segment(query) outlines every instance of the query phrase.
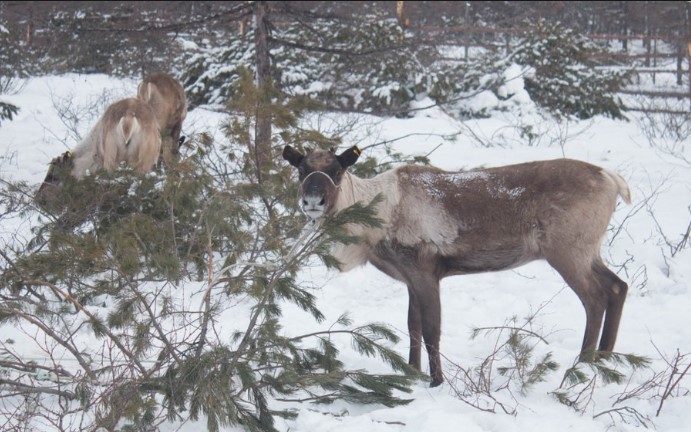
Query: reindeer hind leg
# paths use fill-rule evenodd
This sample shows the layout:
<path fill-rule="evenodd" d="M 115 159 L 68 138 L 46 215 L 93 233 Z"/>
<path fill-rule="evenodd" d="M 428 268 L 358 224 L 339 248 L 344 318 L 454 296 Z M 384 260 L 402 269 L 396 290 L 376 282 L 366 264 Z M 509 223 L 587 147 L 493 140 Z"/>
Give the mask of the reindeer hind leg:
<path fill-rule="evenodd" d="M 565 281 L 578 297 L 584 307 L 586 315 L 586 323 L 581 350 L 581 357 L 593 353 L 596 349 L 604 316 L 608 303 L 609 296 L 607 290 L 603 289 L 591 265 L 566 259 L 562 260 L 548 260 L 549 264 L 558 271 Z"/>
<path fill-rule="evenodd" d="M 602 291 L 606 292 L 608 297 L 602 334 L 598 348 L 600 351 L 611 352 L 615 345 L 624 304 L 628 289 L 628 285 L 609 269 L 604 264 L 600 259 L 593 261 L 593 271 Z"/>

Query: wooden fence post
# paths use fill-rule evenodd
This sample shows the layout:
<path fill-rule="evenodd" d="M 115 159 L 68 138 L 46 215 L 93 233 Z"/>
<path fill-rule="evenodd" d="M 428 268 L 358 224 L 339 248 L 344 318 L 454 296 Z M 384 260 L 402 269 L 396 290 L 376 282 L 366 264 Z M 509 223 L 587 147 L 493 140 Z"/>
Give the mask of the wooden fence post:
<path fill-rule="evenodd" d="M 404 14 L 404 1 L 402 0 L 398 0 L 396 3 L 396 15 L 400 25 L 405 28 L 409 26 L 410 24 L 410 19 L 405 17 Z"/>

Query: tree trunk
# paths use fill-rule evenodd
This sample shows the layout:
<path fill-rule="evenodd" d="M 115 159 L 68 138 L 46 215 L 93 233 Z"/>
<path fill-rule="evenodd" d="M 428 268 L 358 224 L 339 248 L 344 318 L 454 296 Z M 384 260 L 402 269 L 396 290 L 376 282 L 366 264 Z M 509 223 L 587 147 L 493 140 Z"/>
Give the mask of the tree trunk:
<path fill-rule="evenodd" d="M 628 14 L 628 4 L 625 0 L 624 2 L 620 2 L 621 6 L 622 20 L 622 33 L 624 37 L 622 40 L 622 48 L 624 52 L 628 52 L 628 39 L 626 36 L 628 36 L 628 27 L 629 29 L 628 22 L 629 19 Z"/>
<path fill-rule="evenodd" d="M 644 44 L 646 49 L 645 66 L 650 68 L 651 46 L 652 48 L 651 39 L 651 27 L 649 17 L 649 3 L 647 0 L 644 4 L 645 9 L 644 18 L 645 35 Z"/>
<path fill-rule="evenodd" d="M 256 83 L 260 96 L 257 106 L 255 130 L 255 160 L 257 168 L 258 180 L 261 182 L 267 169 L 268 162 L 270 158 L 271 144 L 271 116 L 268 106 L 271 102 L 269 98 L 267 90 L 271 83 L 271 73 L 268 43 L 267 8 L 267 3 L 264 1 L 257 1 L 252 5 L 254 16 L 254 33 L 256 57 Z"/>
<path fill-rule="evenodd" d="M 690 110 L 691 108 L 691 2 L 687 2 L 686 5 L 685 16 L 686 28 L 687 50 L 687 70 L 688 78 L 689 94 Z"/>

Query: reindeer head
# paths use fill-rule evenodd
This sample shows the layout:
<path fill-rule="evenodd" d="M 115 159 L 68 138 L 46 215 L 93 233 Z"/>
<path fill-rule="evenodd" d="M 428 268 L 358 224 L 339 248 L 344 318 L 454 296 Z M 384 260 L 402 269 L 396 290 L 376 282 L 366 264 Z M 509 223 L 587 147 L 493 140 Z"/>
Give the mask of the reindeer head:
<path fill-rule="evenodd" d="M 50 163 L 48 171 L 43 181 L 36 194 L 35 199 L 38 204 L 45 207 L 54 202 L 57 193 L 65 178 L 70 175 L 73 167 L 73 156 L 71 152 L 68 151 L 53 159 Z"/>
<path fill-rule="evenodd" d="M 336 156 L 334 148 L 328 151 L 319 149 L 307 152 L 305 156 L 290 146 L 285 146 L 282 157 L 298 169 L 299 177 L 302 187 L 302 195 L 300 201 L 300 206 L 303 212 L 311 219 L 315 220 L 330 214 L 336 201 L 341 182 L 346 169 L 357 161 L 361 151 L 355 146 Z"/>

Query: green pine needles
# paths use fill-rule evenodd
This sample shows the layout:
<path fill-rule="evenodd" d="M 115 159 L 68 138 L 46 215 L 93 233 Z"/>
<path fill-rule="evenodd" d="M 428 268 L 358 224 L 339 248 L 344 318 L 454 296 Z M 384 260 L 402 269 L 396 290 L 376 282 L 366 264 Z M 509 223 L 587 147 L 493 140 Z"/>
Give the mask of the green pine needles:
<path fill-rule="evenodd" d="M 595 352 L 583 354 L 564 373 L 563 378 L 558 388 L 551 393 L 558 401 L 580 412 L 584 412 L 591 401 L 598 381 L 605 385 L 610 384 L 621 384 L 628 378 L 620 369 L 624 367 L 629 368 L 633 371 L 650 367 L 650 359 L 632 354 Z"/>
<path fill-rule="evenodd" d="M 550 302 L 540 306 L 536 312 L 522 320 L 513 317 L 500 326 L 474 329 L 471 335 L 473 339 L 480 336 L 493 337 L 491 350 L 478 365 L 468 367 L 452 363 L 447 375 L 450 387 L 458 399 L 478 410 L 494 413 L 501 412 L 512 415 L 519 414 L 520 399 L 553 381 L 552 375 L 560 369 L 551 352 L 545 352 L 543 345 L 548 345 L 548 337 L 538 325 L 537 316 Z M 594 406 L 593 401 L 597 389 L 607 385 L 620 385 L 629 380 L 634 372 L 648 368 L 651 363 L 649 359 L 632 354 L 592 352 L 583 354 L 566 370 L 556 389 L 549 392 L 556 400 L 582 414 Z M 636 417 L 639 424 L 645 424 L 649 421 L 632 407 L 615 407 L 629 396 L 620 397 L 610 410 L 599 413 L 595 417 L 608 413 Z M 631 394 L 640 395 L 635 389 Z"/>
<path fill-rule="evenodd" d="M 80 180 L 68 179 L 49 205 L 39 209 L 31 199 L 31 186 L 3 184 L 2 220 L 31 220 L 31 231 L 21 224 L 2 252 L 0 320 L 20 328 L 33 327 L 38 333 L 26 332 L 43 354 L 37 358 L 25 358 L 25 349 L 5 340 L 0 347 L 0 363 L 7 386 L 0 391 L 0 398 L 17 403 L 22 420 L 38 415 L 57 430 L 68 421 L 77 430 L 150 430 L 167 421 L 204 420 L 210 432 L 235 424 L 253 431 L 275 431 L 276 416 L 292 417 L 299 403 L 329 403 L 340 400 L 364 404 L 398 405 L 410 402 L 404 396 L 418 375 L 394 349 L 399 337 L 383 324 L 374 323 L 355 326 L 345 314 L 326 326 L 312 287 L 297 280 L 298 271 L 317 254 L 328 265 L 339 265 L 329 254 L 330 244 L 358 242 L 343 230 L 344 224 L 380 225 L 374 213 L 378 201 L 354 206 L 316 228 L 308 226 L 296 207 L 297 183 L 280 160 L 279 150 L 287 143 L 301 145 L 309 134 L 297 126 L 300 100 L 282 100 L 269 89 L 253 89 L 247 73 L 228 125 L 226 143 L 215 143 L 200 133 L 192 138 L 193 148 L 175 165 L 138 178 L 125 167 L 112 175 L 101 173 Z M 257 111 L 274 117 L 279 130 L 269 158 L 258 166 L 252 132 Z M 339 358 L 343 349 L 380 359 L 387 374 L 351 369 Z M 285 309 L 312 320 L 311 330 L 301 333 L 284 326 Z M 36 382 L 28 372 L 45 371 L 50 380 Z M 323 137 L 313 142 L 334 145 L 333 140 Z"/>

